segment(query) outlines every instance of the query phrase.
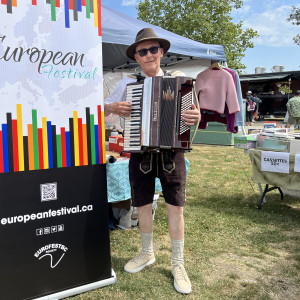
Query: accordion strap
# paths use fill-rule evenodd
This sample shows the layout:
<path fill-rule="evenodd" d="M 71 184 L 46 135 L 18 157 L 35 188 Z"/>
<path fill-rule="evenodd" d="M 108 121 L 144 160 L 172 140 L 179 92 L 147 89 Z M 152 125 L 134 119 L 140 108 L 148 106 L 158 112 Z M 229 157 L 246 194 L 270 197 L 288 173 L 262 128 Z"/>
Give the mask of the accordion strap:
<path fill-rule="evenodd" d="M 133 74 L 129 74 L 128 77 L 132 78 L 136 78 L 138 82 L 141 81 L 143 81 L 146 77 L 142 75 L 140 74 L 142 73 L 137 73 Z M 169 71 L 164 70 L 164 72 L 163 70 L 164 76 L 175 76 L 182 73 L 181 71 L 176 71 L 172 73 Z"/>
<path fill-rule="evenodd" d="M 129 74 L 128 77 L 137 79 L 137 82 L 142 81 L 147 77 L 142 76 L 139 72 L 138 74 Z"/>
<path fill-rule="evenodd" d="M 195 83 L 194 84 L 194 89 L 193 87 L 194 93 L 195 105 L 198 110 L 199 110 L 200 116 L 195 126 L 194 132 L 192 137 L 191 139 L 190 146 L 191 146 L 196 135 L 197 131 L 201 118 L 200 108 L 197 94 L 196 92 Z"/>

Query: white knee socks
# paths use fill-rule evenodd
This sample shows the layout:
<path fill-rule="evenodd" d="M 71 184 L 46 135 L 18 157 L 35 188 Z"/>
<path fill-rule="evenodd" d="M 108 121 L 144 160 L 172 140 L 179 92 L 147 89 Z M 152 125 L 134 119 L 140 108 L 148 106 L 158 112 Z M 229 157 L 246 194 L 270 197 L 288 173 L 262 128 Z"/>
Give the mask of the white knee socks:
<path fill-rule="evenodd" d="M 183 264 L 184 262 L 183 254 L 184 250 L 184 239 L 179 240 L 175 240 L 171 239 L 172 253 L 172 265 L 179 264 L 179 263 Z M 141 237 L 142 247 L 142 252 L 149 254 L 153 254 L 153 233 L 146 233 L 140 232 Z"/>
<path fill-rule="evenodd" d="M 184 239 L 179 240 L 175 240 L 171 239 L 172 253 L 172 265 L 179 264 L 184 264 L 183 251 L 184 253 Z"/>
<path fill-rule="evenodd" d="M 153 254 L 153 233 L 146 233 L 140 232 L 141 236 L 142 248 L 142 252 L 149 254 Z"/>

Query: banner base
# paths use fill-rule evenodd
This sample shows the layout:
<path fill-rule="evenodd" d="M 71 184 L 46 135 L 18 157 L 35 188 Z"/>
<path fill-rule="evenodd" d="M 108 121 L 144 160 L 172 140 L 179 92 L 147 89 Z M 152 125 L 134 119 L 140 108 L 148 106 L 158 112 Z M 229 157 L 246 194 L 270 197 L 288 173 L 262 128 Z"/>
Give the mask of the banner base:
<path fill-rule="evenodd" d="M 100 288 L 116 283 L 117 279 L 116 275 L 113 269 L 112 270 L 112 277 L 110 278 L 95 282 L 81 286 L 63 291 L 49 295 L 33 299 L 36 300 L 56 300 L 83 293 L 91 290 Z"/>

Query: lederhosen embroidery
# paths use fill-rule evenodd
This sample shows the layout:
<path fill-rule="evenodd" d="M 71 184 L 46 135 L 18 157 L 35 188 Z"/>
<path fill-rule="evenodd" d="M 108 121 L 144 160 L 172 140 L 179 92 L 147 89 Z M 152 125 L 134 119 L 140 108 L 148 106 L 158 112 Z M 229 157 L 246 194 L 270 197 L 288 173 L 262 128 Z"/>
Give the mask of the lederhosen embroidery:
<path fill-rule="evenodd" d="M 162 164 L 163 170 L 169 173 L 171 173 L 175 168 L 175 163 L 172 159 L 172 152 L 166 151 L 168 152 L 162 152 L 161 154 Z"/>
<path fill-rule="evenodd" d="M 141 155 L 143 155 L 143 159 L 140 163 L 140 170 L 145 174 L 150 173 L 148 172 L 152 171 L 153 154 L 154 153 L 149 152 L 145 152 Z"/>

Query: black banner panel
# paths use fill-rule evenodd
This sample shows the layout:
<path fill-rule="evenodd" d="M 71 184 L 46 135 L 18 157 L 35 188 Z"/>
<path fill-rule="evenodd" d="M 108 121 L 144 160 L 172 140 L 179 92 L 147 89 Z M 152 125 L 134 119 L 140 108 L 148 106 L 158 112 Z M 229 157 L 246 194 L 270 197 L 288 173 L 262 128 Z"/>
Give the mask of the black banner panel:
<path fill-rule="evenodd" d="M 0 174 L 0 238 L 1 242 L 0 253 L 0 284 L 1 298 L 7 300 L 31 299 L 112 277 L 108 223 L 106 185 L 106 165 L 102 165 L 60 168 L 53 170 L 42 170 L 8 173 L 4 176 Z"/>

